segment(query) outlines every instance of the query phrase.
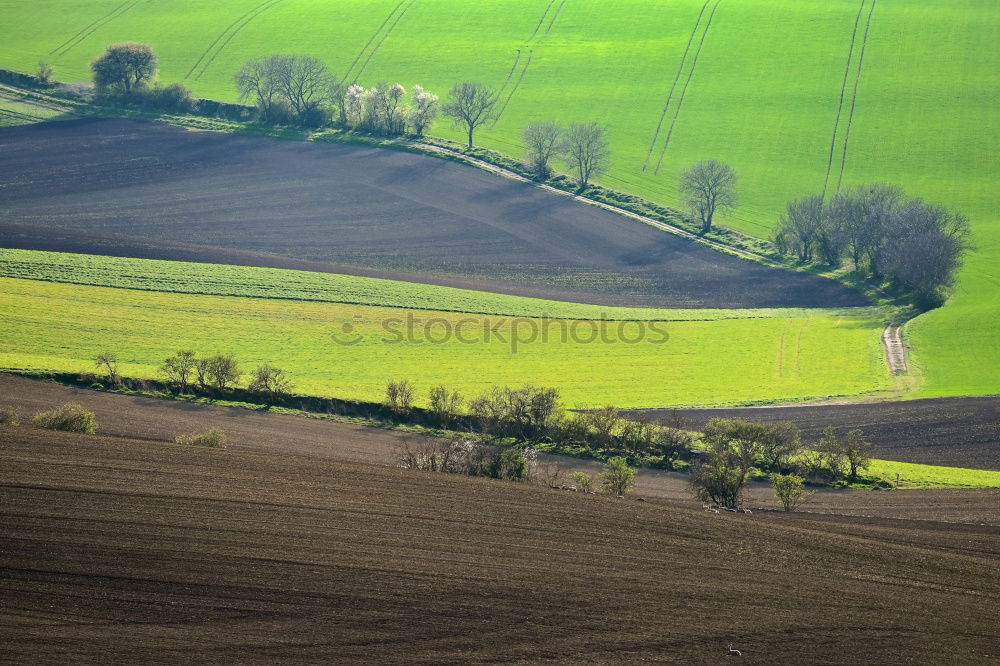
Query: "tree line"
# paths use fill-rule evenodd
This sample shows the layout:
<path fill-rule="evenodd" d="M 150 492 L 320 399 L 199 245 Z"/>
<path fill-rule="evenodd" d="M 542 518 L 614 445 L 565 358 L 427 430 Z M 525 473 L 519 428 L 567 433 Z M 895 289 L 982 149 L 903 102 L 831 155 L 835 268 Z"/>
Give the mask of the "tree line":
<path fill-rule="evenodd" d="M 269 363 L 260 364 L 244 373 L 234 355 L 218 353 L 200 358 L 192 350 L 180 350 L 165 358 L 159 367 L 160 374 L 183 395 L 197 390 L 201 394 L 222 393 L 239 387 L 240 381 L 246 375 L 246 390 L 273 404 L 289 395 L 294 385 L 284 370 Z M 106 375 L 107 381 L 111 386 L 120 387 L 124 381 L 119 369 L 119 357 L 111 351 L 97 354 L 94 360 L 95 366 Z"/>
<path fill-rule="evenodd" d="M 820 263 L 837 268 L 848 262 L 858 271 L 877 283 L 884 283 L 910 292 L 916 305 L 922 309 L 929 309 L 943 304 L 949 288 L 953 286 L 963 255 L 969 247 L 970 227 L 966 216 L 942 206 L 906 196 L 901 187 L 885 184 L 869 184 L 849 188 L 828 199 L 819 193 L 790 202 L 774 233 L 773 241 L 780 253 L 791 256 L 804 263 Z"/>

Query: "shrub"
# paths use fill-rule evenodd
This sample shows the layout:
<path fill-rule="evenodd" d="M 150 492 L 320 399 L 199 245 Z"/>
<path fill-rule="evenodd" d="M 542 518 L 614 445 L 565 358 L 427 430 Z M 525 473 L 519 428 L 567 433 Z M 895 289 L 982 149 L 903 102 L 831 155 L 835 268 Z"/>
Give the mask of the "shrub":
<path fill-rule="evenodd" d="M 605 464 L 601 474 L 601 488 L 604 493 L 623 497 L 633 489 L 636 470 L 628 466 L 626 460 L 621 457 L 612 457 Z"/>
<path fill-rule="evenodd" d="M 812 495 L 804 490 L 804 478 L 794 475 L 785 475 L 777 473 L 772 473 L 770 477 L 772 485 L 775 495 L 786 512 L 794 510 Z"/>
<path fill-rule="evenodd" d="M 153 88 L 143 92 L 140 101 L 147 107 L 161 111 L 175 113 L 190 113 L 194 110 L 196 102 L 190 90 L 181 83 L 173 83 L 165 86 L 157 84 Z"/>
<path fill-rule="evenodd" d="M 0 408 L 0 425 L 17 426 L 20 424 L 20 416 L 18 411 L 15 407 L 6 407 Z"/>
<path fill-rule="evenodd" d="M 97 426 L 94 413 L 75 403 L 69 403 L 53 409 L 39 412 L 34 415 L 33 422 L 35 427 L 53 430 L 91 434 L 96 434 Z"/>
<path fill-rule="evenodd" d="M 453 418 L 457 416 L 463 400 L 460 394 L 456 391 L 449 392 L 446 386 L 440 385 L 430 389 L 429 396 L 429 402 L 430 410 L 441 427 L 447 428 Z"/>
<path fill-rule="evenodd" d="M 41 85 L 46 86 L 51 83 L 53 72 L 53 67 L 45 62 L 39 62 L 35 75 Z"/>
<path fill-rule="evenodd" d="M 407 380 L 388 382 L 385 391 L 386 399 L 385 404 L 389 409 L 398 414 L 407 414 L 412 410 L 413 394 L 413 385 Z"/>
<path fill-rule="evenodd" d="M 288 378 L 286 373 L 281 369 L 266 363 L 254 369 L 251 374 L 251 379 L 248 386 L 249 390 L 260 394 L 273 404 L 281 398 L 286 397 L 293 387 L 293 383 Z"/>
<path fill-rule="evenodd" d="M 224 448 L 227 440 L 223 430 L 216 427 L 205 432 L 197 433 L 192 433 L 180 435 L 175 438 L 175 443 L 185 445 L 202 446 L 214 448 Z"/>
<path fill-rule="evenodd" d="M 571 474 L 571 479 L 575 488 L 579 492 L 589 493 L 593 491 L 593 480 L 591 476 L 585 472 L 581 471 L 576 471 Z"/>

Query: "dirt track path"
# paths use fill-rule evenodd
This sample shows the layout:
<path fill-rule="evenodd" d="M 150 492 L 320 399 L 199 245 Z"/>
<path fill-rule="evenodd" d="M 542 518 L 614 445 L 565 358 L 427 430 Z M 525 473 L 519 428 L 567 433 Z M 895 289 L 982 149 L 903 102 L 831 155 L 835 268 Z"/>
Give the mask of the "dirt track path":
<path fill-rule="evenodd" d="M 890 370 L 893 375 L 903 375 L 908 374 L 908 368 L 906 354 L 906 348 L 902 338 L 902 326 L 887 326 L 883 333 L 882 338 L 886 351 L 888 365 Z"/>

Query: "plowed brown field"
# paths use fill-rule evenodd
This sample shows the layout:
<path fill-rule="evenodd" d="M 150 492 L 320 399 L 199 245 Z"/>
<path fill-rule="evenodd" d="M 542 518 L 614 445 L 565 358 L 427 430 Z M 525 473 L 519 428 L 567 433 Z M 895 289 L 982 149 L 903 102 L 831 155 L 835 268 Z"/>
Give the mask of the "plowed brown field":
<path fill-rule="evenodd" d="M 298 662 L 468 663 L 506 661 L 718 663 L 732 642 L 747 663 L 988 663 L 1000 658 L 1000 579 L 995 574 L 1000 545 L 998 528 L 921 522 L 777 515 L 713 515 L 675 503 L 625 501 L 445 475 L 432 475 L 315 458 L 190 447 L 0 427 L 0 511 L 2 515 L 0 637 L 5 660 L 16 663 L 119 662 L 281 663 Z"/>
<path fill-rule="evenodd" d="M 187 130 L 155 123 L 91 119 L 0 129 L 0 246 L 213 262 L 290 267 L 370 275 L 596 304 L 731 308 L 866 305 L 867 298 L 835 281 L 766 267 L 729 256 L 615 214 L 468 166 L 420 155 L 366 147 L 312 143 Z"/>

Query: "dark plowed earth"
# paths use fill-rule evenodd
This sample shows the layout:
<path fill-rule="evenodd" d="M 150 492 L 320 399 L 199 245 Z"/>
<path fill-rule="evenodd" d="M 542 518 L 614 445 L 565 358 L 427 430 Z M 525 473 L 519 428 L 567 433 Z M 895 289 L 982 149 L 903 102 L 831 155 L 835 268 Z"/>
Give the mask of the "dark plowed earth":
<path fill-rule="evenodd" d="M 389 430 L 280 414 L 94 391 L 0 373 L 0 406 L 16 406 L 24 418 L 38 411 L 69 402 L 78 402 L 95 412 L 102 435 L 155 442 L 172 442 L 178 434 L 221 426 L 231 440 L 230 448 L 256 452 L 290 454 L 352 462 L 393 464 L 401 439 L 418 437 Z M 812 512 L 982 524 L 1000 526 L 1000 490 L 899 490 L 890 492 L 842 491 L 824 491 L 813 497 L 806 509 Z M 646 498 L 680 501 L 689 506 L 693 504 L 686 475 L 642 468 L 637 479 L 636 492 Z M 550 456 L 545 458 L 561 466 L 566 474 L 578 469 L 597 475 L 601 470 L 596 462 Z M 751 488 L 749 500 L 753 507 L 777 508 L 771 489 L 760 485 Z"/>
<path fill-rule="evenodd" d="M 732 642 L 747 663 L 989 663 L 998 658 L 1000 580 L 995 576 L 1000 530 L 989 527 L 805 516 L 708 514 L 672 503 L 624 501 L 446 475 L 432 475 L 328 460 L 127 441 L 0 427 L 0 515 L 5 529 L 0 557 L 4 583 L 0 631 L 6 661 L 61 663 L 85 661 L 243 663 L 472 663 L 504 661 L 719 663 Z"/>
<path fill-rule="evenodd" d="M 866 304 L 865 296 L 843 285 L 814 276 L 771 269 L 728 256 L 614 214 L 467 166 L 419 155 L 364 147 L 296 142 L 186 130 L 159 124 L 94 119 L 0 129 L 0 246 L 29 248 L 61 246 L 50 237 L 60 235 L 62 250 L 115 253 L 111 238 L 120 237 L 119 254 L 192 259 L 192 253 L 178 253 L 179 246 L 201 246 L 205 259 L 234 250 L 230 263 L 251 262 L 262 253 L 307 261 L 331 271 L 350 266 L 391 277 L 596 304 L 711 307 L 840 306 Z M 273 266 L 276 259 L 264 256 L 260 263 Z"/>
<path fill-rule="evenodd" d="M 908 462 L 996 470 L 1000 470 L 1000 398 L 979 398 L 948 398 L 862 404 L 796 406 L 769 408 L 743 408 L 678 410 L 680 414 L 693 429 L 702 426 L 711 418 L 743 418 L 762 421 L 789 420 L 799 425 L 808 440 L 818 440 L 827 426 L 842 429 L 860 428 L 874 445 L 877 457 Z M 645 412 L 661 419 L 671 418 L 672 410 L 649 410 Z"/>

